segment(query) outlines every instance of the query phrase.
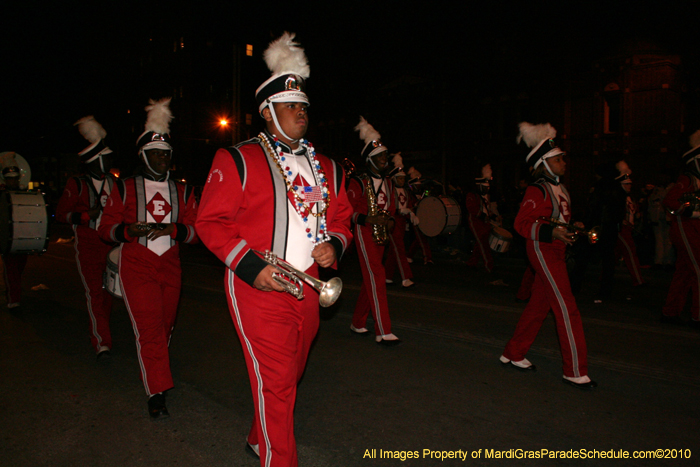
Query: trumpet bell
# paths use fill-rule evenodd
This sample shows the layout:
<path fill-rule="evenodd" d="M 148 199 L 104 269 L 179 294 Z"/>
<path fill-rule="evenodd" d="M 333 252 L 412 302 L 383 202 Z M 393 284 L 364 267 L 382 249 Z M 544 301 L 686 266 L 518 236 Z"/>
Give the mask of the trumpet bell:
<path fill-rule="evenodd" d="M 591 230 L 587 232 L 587 236 L 590 244 L 594 244 L 599 240 L 600 234 L 600 227 L 596 226 L 591 229 Z"/>
<path fill-rule="evenodd" d="M 319 291 L 319 302 L 320 306 L 325 307 L 329 307 L 335 303 L 339 297 L 342 291 L 343 285 L 342 280 L 338 277 L 334 277 L 328 281 L 323 285 Z"/>

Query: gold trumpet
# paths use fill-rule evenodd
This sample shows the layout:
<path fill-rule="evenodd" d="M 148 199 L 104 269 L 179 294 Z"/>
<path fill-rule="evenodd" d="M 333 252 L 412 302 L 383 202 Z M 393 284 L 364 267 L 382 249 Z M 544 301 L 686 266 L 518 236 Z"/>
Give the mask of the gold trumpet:
<path fill-rule="evenodd" d="M 691 208 L 693 211 L 697 209 L 700 204 L 700 191 L 691 192 L 685 193 L 677 200 L 681 203 L 678 209 L 672 210 L 667 207 L 665 208 L 670 215 L 675 216 L 682 214 L 687 208 Z"/>
<path fill-rule="evenodd" d="M 289 293 L 299 300 L 304 299 L 304 282 L 306 282 L 319 292 L 319 304 L 323 307 L 328 307 L 334 304 L 342 292 L 343 283 L 339 277 L 335 277 L 325 282 L 315 278 L 297 269 L 286 261 L 281 259 L 274 253 L 267 250 L 263 252 L 252 250 L 257 254 L 261 256 L 263 260 L 277 269 L 280 273 L 273 273 L 272 278 L 279 284 Z"/>
<path fill-rule="evenodd" d="M 584 235 L 587 237 L 590 244 L 595 244 L 599 240 L 600 232 L 600 227 L 596 226 L 588 230 L 583 229 L 574 225 L 573 223 L 569 223 L 563 222 L 551 217 L 540 217 L 537 221 L 544 221 L 557 226 L 566 227 L 568 231 L 573 232 L 576 236 L 580 235 Z"/>

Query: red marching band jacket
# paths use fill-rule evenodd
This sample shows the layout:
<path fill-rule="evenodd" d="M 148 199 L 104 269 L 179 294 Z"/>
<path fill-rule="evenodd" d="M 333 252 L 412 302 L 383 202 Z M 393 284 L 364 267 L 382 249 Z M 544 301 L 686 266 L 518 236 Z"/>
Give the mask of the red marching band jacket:
<path fill-rule="evenodd" d="M 565 206 L 560 206 L 560 202 L 554 199 L 555 195 L 549 183 L 545 179 L 540 179 L 527 188 L 522 202 L 514 223 L 515 230 L 526 239 L 539 242 L 552 243 L 553 239 L 552 234 L 553 230 L 556 226 L 540 220 L 541 217 L 551 217 L 558 219 L 560 215 L 560 210 Z M 567 205 L 564 212 L 566 222 L 570 222 L 570 207 Z M 570 199 L 568 193 L 563 185 L 560 186 L 565 196 Z M 563 242 L 558 242 L 563 248 L 567 245 Z"/>
<path fill-rule="evenodd" d="M 365 218 L 367 217 L 369 208 L 367 197 L 365 190 L 366 186 L 366 182 L 357 176 L 352 176 L 348 184 L 347 195 L 353 209 L 352 218 L 353 222 L 361 226 L 365 226 Z M 380 209 L 383 209 L 389 212 L 390 216 L 395 216 L 397 208 L 396 200 L 393 194 L 393 186 L 390 179 L 384 177 L 382 189 L 386 197 L 383 203 L 379 196 L 377 196 L 377 203 Z"/>
<path fill-rule="evenodd" d="M 243 281 L 252 286 L 257 276 L 267 263 L 251 250 L 270 251 L 284 260 L 288 237 L 288 199 L 287 188 L 281 177 L 272 176 L 279 171 L 273 158 L 266 155 L 259 138 L 254 138 L 227 149 L 219 149 L 216 154 L 205 187 L 207 194 L 199 208 L 197 223 L 198 234 L 210 250 Z M 348 225 L 352 210 L 344 190 L 345 177 L 342 168 L 329 158 L 316 154 L 316 158 L 325 173 L 329 188 L 329 204 L 326 216 L 326 229 L 338 261 L 353 238 Z M 337 262 L 332 267 L 337 269 Z"/>
<path fill-rule="evenodd" d="M 106 200 L 99 200 L 103 193 L 97 193 L 92 182 L 92 178 L 88 175 L 82 175 L 77 177 L 71 177 L 68 181 L 56 208 L 55 218 L 60 222 L 74 225 L 79 233 L 91 235 L 87 230 L 92 230 L 96 238 L 97 237 L 96 226 L 96 220 L 91 220 L 87 213 L 90 208 L 98 204 L 103 207 Z M 108 173 L 105 178 L 105 184 L 108 188 L 109 192 L 116 191 L 123 192 L 123 182 Z"/>
<path fill-rule="evenodd" d="M 138 175 L 124 180 L 124 190 L 120 195 L 117 191 L 113 191 L 103 213 L 103 217 L 99 229 L 100 235 L 103 239 L 115 242 L 130 243 L 139 243 L 147 248 L 147 237 L 130 237 L 127 232 L 129 225 L 138 221 L 147 222 L 147 216 L 144 183 L 144 176 Z M 168 181 L 170 194 L 171 222 L 175 224 L 175 230 L 171 235 L 170 246 L 175 246 L 178 242 L 195 243 L 199 240 L 194 227 L 197 214 L 197 203 L 191 187 L 173 180 Z"/>
<path fill-rule="evenodd" d="M 681 200 L 682 196 L 693 192 L 699 189 L 694 186 L 693 180 L 688 174 L 682 174 L 678 177 L 677 181 L 668 192 L 663 201 L 663 205 L 670 211 L 678 211 L 682 204 Z M 684 223 L 691 222 L 691 225 L 696 225 L 700 228 L 700 218 L 692 218 L 692 209 L 686 209 L 675 216 L 671 216 L 675 222 L 682 221 Z"/>

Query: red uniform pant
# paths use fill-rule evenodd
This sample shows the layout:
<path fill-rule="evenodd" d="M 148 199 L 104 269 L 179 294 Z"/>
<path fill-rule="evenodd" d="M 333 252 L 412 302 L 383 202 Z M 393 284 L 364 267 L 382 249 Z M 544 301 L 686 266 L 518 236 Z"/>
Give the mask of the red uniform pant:
<path fill-rule="evenodd" d="M 507 344 L 503 354 L 507 358 L 513 361 L 519 361 L 523 359 L 534 341 L 550 309 L 553 311 L 563 360 L 563 374 L 568 377 L 578 377 L 587 375 L 587 349 L 580 314 L 570 287 L 565 260 L 565 244 L 544 244 L 528 240 L 527 245 L 528 258 L 535 271 L 535 278 L 530 299 L 518 323 L 513 336 Z"/>
<path fill-rule="evenodd" d="M 402 216 L 397 216 L 395 222 L 395 226 L 390 238 L 390 244 L 387 246 L 389 249 L 385 263 L 385 273 L 387 279 L 392 279 L 394 275 L 397 265 L 398 265 L 400 275 L 402 280 L 410 279 L 413 277 L 411 268 L 407 260 L 406 250 L 404 240 L 407 222 Z"/>
<path fill-rule="evenodd" d="M 368 317 L 371 310 L 375 323 L 375 334 L 380 335 L 391 334 L 391 327 L 386 290 L 386 279 L 385 270 L 382 262 L 384 247 L 377 244 L 372 240 L 372 228 L 356 225 L 355 230 L 355 242 L 362 273 L 363 281 L 354 312 L 352 323 L 355 328 L 364 328 Z"/>
<path fill-rule="evenodd" d="M 181 272 L 178 245 L 173 246 L 160 257 L 147 248 L 135 242 L 123 244 L 120 256 L 119 273 L 123 298 L 131 319 L 136 339 L 137 353 L 146 393 L 150 395 L 165 391 L 173 387 L 168 347 L 175 323 L 181 288 Z"/>
<path fill-rule="evenodd" d="M 673 277 L 662 313 L 667 316 L 679 316 L 684 307 L 689 292 L 691 292 L 691 311 L 692 319 L 696 321 L 700 320 L 700 220 L 682 220 L 672 224 L 670 231 L 670 238 L 677 251 L 677 258 Z"/>
<path fill-rule="evenodd" d="M 482 259 L 487 272 L 491 272 L 493 268 L 493 260 L 489 243 L 489 237 L 492 227 L 492 226 L 477 219 L 473 219 L 471 215 L 468 217 L 470 230 L 475 239 L 474 248 L 471 257 L 466 263 L 469 266 L 477 266 Z"/>
<path fill-rule="evenodd" d="M 27 254 L 15 254 L 9 253 L 2 256 L 4 271 L 4 275 L 6 290 L 6 294 L 7 304 L 18 304 L 21 300 L 21 278 L 27 262 Z"/>
<path fill-rule="evenodd" d="M 96 230 L 88 229 L 74 228 L 75 237 L 76 265 L 85 290 L 88 314 L 90 321 L 90 337 L 93 348 L 97 351 L 103 346 L 112 347 L 112 341 L 109 322 L 112 308 L 112 297 L 103 286 L 103 276 L 106 270 L 107 259 L 110 251 L 114 246 L 104 243 L 98 236 Z"/>
<path fill-rule="evenodd" d="M 532 289 L 535 279 L 535 270 L 528 264 L 522 278 L 521 283 L 518 290 L 516 294 L 516 298 L 523 301 L 527 301 L 531 298 Z"/>
<path fill-rule="evenodd" d="M 407 256 L 412 259 L 419 246 L 422 252 L 424 261 L 425 263 L 432 262 L 432 255 L 430 246 L 428 238 L 424 235 L 417 225 L 414 225 L 413 228 L 415 236 L 408 250 Z"/>
<path fill-rule="evenodd" d="M 298 383 L 303 373 L 311 345 L 319 328 L 319 310 L 318 293 L 306 287 L 304 299 L 298 300 L 289 293 L 272 291 L 264 292 L 249 286 L 228 269 L 226 277 L 226 286 L 228 306 L 242 346 L 250 381 L 255 409 L 255 414 L 247 442 L 259 446 L 261 465 L 275 467 L 298 466 L 297 453 L 293 425 L 293 414 Z M 305 272 L 318 278 L 316 264 Z"/>
<path fill-rule="evenodd" d="M 633 238 L 633 233 L 632 226 L 624 225 L 619 233 L 615 249 L 615 257 L 618 258 L 622 257 L 624 260 L 633 282 L 633 285 L 637 286 L 643 284 L 644 282 L 641 275 L 641 270 L 639 260 L 636 251 L 636 245 Z"/>

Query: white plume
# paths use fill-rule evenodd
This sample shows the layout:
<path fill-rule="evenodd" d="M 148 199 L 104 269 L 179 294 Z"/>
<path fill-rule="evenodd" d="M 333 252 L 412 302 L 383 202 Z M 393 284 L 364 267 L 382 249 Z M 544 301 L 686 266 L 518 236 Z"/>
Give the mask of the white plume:
<path fill-rule="evenodd" d="M 170 134 L 169 126 L 170 122 L 173 118 L 169 105 L 172 98 L 165 98 L 157 101 L 150 99 L 149 105 L 144 108 L 147 112 L 147 120 L 145 126 L 145 130 L 161 134 Z"/>
<path fill-rule="evenodd" d="M 77 126 L 80 133 L 86 140 L 93 144 L 105 138 L 107 134 L 103 127 L 93 118 L 95 117 L 91 115 L 82 118 L 73 125 Z"/>
<path fill-rule="evenodd" d="M 408 174 L 409 178 L 413 179 L 417 179 L 421 178 L 421 173 L 413 167 L 410 167 L 408 171 Z"/>
<path fill-rule="evenodd" d="M 284 72 L 291 72 L 299 75 L 306 79 L 310 74 L 310 70 L 307 59 L 303 48 L 297 47 L 300 45 L 294 42 L 295 34 L 293 33 L 285 32 L 281 37 L 270 43 L 269 47 L 264 53 L 264 59 L 268 67 L 273 75 L 280 74 Z"/>
<path fill-rule="evenodd" d="M 399 153 L 393 154 L 392 157 L 392 162 L 394 166 L 400 169 L 404 168 L 403 160 L 400 151 Z"/>
<path fill-rule="evenodd" d="M 361 115 L 360 121 L 353 130 L 359 131 L 360 137 L 366 144 L 372 141 L 380 140 L 381 136 L 374 128 L 371 124 L 369 124 Z"/>
<path fill-rule="evenodd" d="M 483 166 L 481 170 L 482 174 L 482 178 L 489 180 L 492 178 L 492 169 L 490 164 L 485 164 L 487 165 Z"/>
<path fill-rule="evenodd" d="M 617 170 L 622 174 L 626 174 L 628 175 L 632 173 L 632 172 L 625 160 L 622 160 L 618 162 L 617 161 L 616 166 Z"/>
<path fill-rule="evenodd" d="M 691 148 L 696 148 L 694 147 L 700 146 L 700 130 L 698 130 L 690 136 L 689 140 Z"/>
<path fill-rule="evenodd" d="M 556 129 L 552 127 L 549 123 L 543 124 L 538 124 L 534 125 L 527 122 L 520 122 L 519 127 L 520 133 L 517 138 L 516 142 L 519 143 L 524 140 L 526 145 L 530 148 L 537 146 L 542 141 L 556 137 Z"/>

